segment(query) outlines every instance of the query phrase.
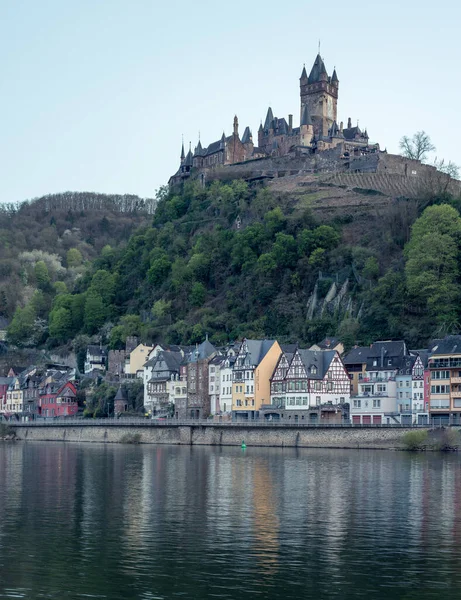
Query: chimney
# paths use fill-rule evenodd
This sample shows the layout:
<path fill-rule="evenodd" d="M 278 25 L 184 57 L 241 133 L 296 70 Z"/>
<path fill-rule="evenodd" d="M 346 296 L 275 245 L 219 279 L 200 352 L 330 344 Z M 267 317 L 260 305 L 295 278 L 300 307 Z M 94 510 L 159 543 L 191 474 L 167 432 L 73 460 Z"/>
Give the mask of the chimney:
<path fill-rule="evenodd" d="M 340 131 L 342 134 L 343 130 L 343 123 L 341 120 L 340 125 Z"/>
<path fill-rule="evenodd" d="M 351 118 L 349 116 L 348 121 L 348 128 L 349 130 L 352 126 L 351 122 Z"/>
<path fill-rule="evenodd" d="M 293 115 L 291 114 L 288 115 L 289 121 L 289 134 L 293 133 L 292 132 L 293 126 Z"/>

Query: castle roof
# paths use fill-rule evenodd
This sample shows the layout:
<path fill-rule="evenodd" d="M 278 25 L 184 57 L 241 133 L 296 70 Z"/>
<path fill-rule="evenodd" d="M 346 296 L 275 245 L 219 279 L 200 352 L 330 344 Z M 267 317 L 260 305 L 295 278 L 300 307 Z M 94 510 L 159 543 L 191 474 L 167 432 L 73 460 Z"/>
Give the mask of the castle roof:
<path fill-rule="evenodd" d="M 203 151 L 200 139 L 195 149 L 194 156 L 201 156 L 203 152 Z"/>
<path fill-rule="evenodd" d="M 241 142 L 243 143 L 247 143 L 251 142 L 252 136 L 250 128 L 247 126 L 244 131 L 243 138 L 242 136 Z"/>
<path fill-rule="evenodd" d="M 343 134 L 345 139 L 348 140 L 353 140 L 362 137 L 362 133 L 359 127 L 357 125 L 356 127 L 352 127 L 344 129 L 343 130 Z"/>
<path fill-rule="evenodd" d="M 322 75 L 328 76 L 323 60 L 319 53 L 316 58 L 312 68 L 308 79 L 308 83 L 310 84 L 319 82 L 322 78 Z"/>
<path fill-rule="evenodd" d="M 264 126 L 264 129 L 267 130 L 271 128 L 273 120 L 274 120 L 273 113 L 271 107 L 269 107 L 267 113 Z"/>
<path fill-rule="evenodd" d="M 303 112 L 302 111 L 301 125 L 309 125 L 310 123 L 309 115 L 308 113 L 308 109 L 307 105 L 304 105 Z"/>
<path fill-rule="evenodd" d="M 193 157 L 192 152 L 193 151 L 189 150 L 185 159 L 185 165 L 188 166 L 192 166 L 193 162 Z"/>
<path fill-rule="evenodd" d="M 304 64 L 302 72 L 300 79 L 303 80 L 307 80 L 308 78 L 305 66 Z"/>
<path fill-rule="evenodd" d="M 334 69 L 331 80 L 333 84 L 334 83 L 339 83 L 339 80 L 337 74 L 336 69 Z"/>

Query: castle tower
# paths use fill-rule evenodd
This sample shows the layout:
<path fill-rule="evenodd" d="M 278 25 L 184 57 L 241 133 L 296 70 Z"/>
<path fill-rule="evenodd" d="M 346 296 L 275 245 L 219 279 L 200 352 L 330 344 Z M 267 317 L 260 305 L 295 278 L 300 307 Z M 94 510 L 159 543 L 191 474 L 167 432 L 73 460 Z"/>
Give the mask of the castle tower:
<path fill-rule="evenodd" d="M 304 109 L 306 107 L 313 126 L 316 136 L 327 137 L 329 130 L 337 119 L 337 105 L 339 82 L 335 69 L 332 76 L 328 76 L 323 60 L 318 53 L 309 75 L 308 77 L 304 66 L 300 79 L 300 95 L 301 99 L 300 114 L 300 121 L 303 119 Z"/>

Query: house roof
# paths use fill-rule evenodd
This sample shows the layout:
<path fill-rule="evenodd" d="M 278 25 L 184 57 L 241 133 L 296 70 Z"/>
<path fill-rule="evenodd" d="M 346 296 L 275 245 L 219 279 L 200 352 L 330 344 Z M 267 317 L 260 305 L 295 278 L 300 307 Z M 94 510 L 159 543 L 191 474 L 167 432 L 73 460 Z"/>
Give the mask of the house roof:
<path fill-rule="evenodd" d="M 345 365 L 358 364 L 362 363 L 362 364 L 366 363 L 371 349 L 368 345 L 364 347 L 355 347 L 348 353 L 344 356 L 343 361 Z"/>
<path fill-rule="evenodd" d="M 258 366 L 275 342 L 275 340 L 250 340 L 246 339 L 244 343 L 246 343 L 248 350 L 248 355 L 250 359 L 250 364 Z"/>
<path fill-rule="evenodd" d="M 10 377 L 0 377 L 0 385 L 7 385 L 9 386 L 12 382 L 14 378 Z"/>
<path fill-rule="evenodd" d="M 316 344 L 319 348 L 324 349 L 329 349 L 333 348 L 339 344 L 341 343 L 339 339 L 339 338 L 331 336 L 324 338 L 320 343 Z"/>
<path fill-rule="evenodd" d="M 401 375 L 407 374 L 411 374 L 415 361 L 416 363 L 417 356 L 413 355 L 408 355 L 404 357 L 403 357 L 401 361 L 400 367 L 398 373 Z"/>
<path fill-rule="evenodd" d="M 432 356 L 454 354 L 461 354 L 461 335 L 448 335 L 444 339 L 437 342 L 432 349 Z"/>
<path fill-rule="evenodd" d="M 370 348 L 369 357 L 381 357 L 382 353 L 386 357 L 400 357 L 406 355 L 406 346 L 404 341 L 377 341 L 372 344 Z"/>
<path fill-rule="evenodd" d="M 309 378 L 314 379 L 323 379 L 333 359 L 337 353 L 333 350 L 316 350 L 298 349 L 298 353 L 304 365 Z M 312 367 L 315 367 L 316 373 L 312 373 Z"/>
<path fill-rule="evenodd" d="M 92 345 L 88 345 L 87 350 L 92 356 L 106 356 L 107 354 L 107 348 L 106 346 Z"/>
<path fill-rule="evenodd" d="M 343 129 L 343 135 L 346 140 L 352 140 L 357 138 L 358 137 L 362 137 L 362 132 L 358 126 L 354 127 L 348 128 Z"/>
<path fill-rule="evenodd" d="M 213 355 L 217 351 L 211 342 L 207 339 L 194 349 L 190 354 L 189 358 L 189 362 L 195 362 L 206 359 Z"/>
<path fill-rule="evenodd" d="M 252 136 L 250 128 L 247 126 L 244 131 L 241 141 L 244 145 L 244 143 L 249 143 L 251 140 Z"/>

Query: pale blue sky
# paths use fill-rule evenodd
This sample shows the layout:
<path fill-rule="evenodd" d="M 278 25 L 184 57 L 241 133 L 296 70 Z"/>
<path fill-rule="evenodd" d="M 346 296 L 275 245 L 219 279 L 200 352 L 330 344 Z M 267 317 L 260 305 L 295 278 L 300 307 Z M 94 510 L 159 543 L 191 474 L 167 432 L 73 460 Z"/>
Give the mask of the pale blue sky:
<path fill-rule="evenodd" d="M 351 119 L 368 129 L 370 138 L 395 153 L 400 137 L 424 128 L 437 146 L 437 156 L 461 164 L 460 127 L 461 3 L 457 0 L 368 0 L 316 2 L 309 0 L 234 0 L 230 2 L 169 0 L 0 0 L 0 102 L 2 121 L 0 137 L 0 202 L 16 201 L 65 190 L 83 190 L 151 196 L 178 167 L 181 137 L 195 145 L 200 131 L 203 146 L 219 138 L 224 130 L 230 135 L 234 113 L 239 116 L 240 131 L 249 124 L 256 140 L 260 120 L 264 118 L 269 104 L 279 118 L 293 112 L 296 126 L 299 119 L 299 79 L 304 61 L 310 70 L 321 38 L 321 52 L 329 72 L 336 66 L 340 82 L 339 120 Z"/>

